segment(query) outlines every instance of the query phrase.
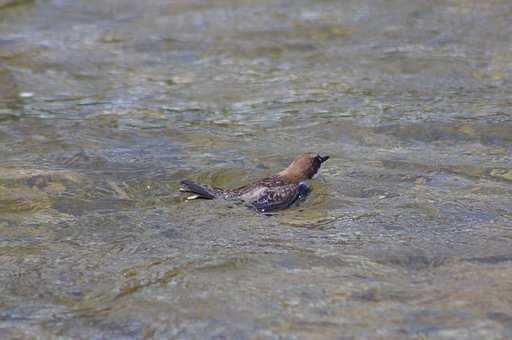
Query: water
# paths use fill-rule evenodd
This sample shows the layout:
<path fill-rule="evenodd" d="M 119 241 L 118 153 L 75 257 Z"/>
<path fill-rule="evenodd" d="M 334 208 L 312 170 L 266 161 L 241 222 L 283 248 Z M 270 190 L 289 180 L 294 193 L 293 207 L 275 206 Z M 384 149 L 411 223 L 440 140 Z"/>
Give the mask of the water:
<path fill-rule="evenodd" d="M 0 332 L 3 338 L 225 338 L 258 339 L 301 338 L 438 339 L 503 339 L 512 337 L 512 67 L 512 2 L 442 1 L 432 4 L 419 1 L 118 1 L 4 1 L 0 3 Z M 284 168 L 298 153 L 312 151 L 331 155 L 305 203 L 267 218 L 230 202 L 187 201 L 177 192 L 179 180 L 188 178 L 220 186 L 233 187 Z"/>

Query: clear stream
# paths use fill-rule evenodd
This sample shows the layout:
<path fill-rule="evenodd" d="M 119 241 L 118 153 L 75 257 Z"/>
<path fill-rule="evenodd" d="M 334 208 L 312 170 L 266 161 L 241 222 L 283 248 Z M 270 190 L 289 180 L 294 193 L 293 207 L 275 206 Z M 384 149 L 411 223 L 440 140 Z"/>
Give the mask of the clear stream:
<path fill-rule="evenodd" d="M 512 339 L 512 2 L 468 0 L 414 1 L 405 0 L 321 1 L 289 0 L 158 1 L 111 0 L 0 0 L 0 336 L 18 339 L 48 338 L 305 339 Z M 282 169 L 299 153 L 313 151 L 332 156 L 312 183 L 313 191 L 304 204 L 268 217 L 228 202 L 187 201 L 177 192 L 179 180 L 187 178 L 221 186 L 236 186 Z"/>

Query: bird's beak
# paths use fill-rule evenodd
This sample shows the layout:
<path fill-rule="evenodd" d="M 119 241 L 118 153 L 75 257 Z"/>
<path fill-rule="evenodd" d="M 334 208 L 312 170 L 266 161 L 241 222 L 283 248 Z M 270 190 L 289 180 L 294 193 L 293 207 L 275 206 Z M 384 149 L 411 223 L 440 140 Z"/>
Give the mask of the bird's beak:
<path fill-rule="evenodd" d="M 321 163 L 322 163 L 328 160 L 330 157 L 331 156 L 328 155 L 324 156 L 318 156 L 319 159 Z"/>

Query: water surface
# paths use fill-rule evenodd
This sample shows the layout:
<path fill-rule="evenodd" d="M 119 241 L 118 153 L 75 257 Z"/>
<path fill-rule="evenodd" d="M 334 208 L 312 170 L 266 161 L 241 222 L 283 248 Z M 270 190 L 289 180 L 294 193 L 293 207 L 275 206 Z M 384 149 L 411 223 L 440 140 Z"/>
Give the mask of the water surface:
<path fill-rule="evenodd" d="M 512 3 L 505 1 L 290 1 L 46 1 L 0 0 L 0 334 L 6 338 L 235 338 L 246 339 L 313 338 L 424 339 L 503 339 L 512 337 L 512 27 Z M 299 152 L 313 151 L 331 155 L 305 203 L 267 218 L 230 202 L 187 201 L 177 191 L 179 181 L 185 177 L 221 186 L 235 186 L 284 168 Z"/>

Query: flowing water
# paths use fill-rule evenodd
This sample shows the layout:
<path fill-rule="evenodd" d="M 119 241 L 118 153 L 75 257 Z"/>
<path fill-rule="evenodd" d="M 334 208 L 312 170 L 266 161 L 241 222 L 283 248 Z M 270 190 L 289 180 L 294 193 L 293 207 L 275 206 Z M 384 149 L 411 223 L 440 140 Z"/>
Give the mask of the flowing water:
<path fill-rule="evenodd" d="M 433 1 L 380 0 L 346 1 L 266 0 L 178 1 L 76 0 L 0 0 L 0 337 L 30 340 L 34 338 L 321 339 L 512 339 L 512 33 L 510 1 L 447 0 Z M 187 201 L 177 191 L 180 179 L 187 178 L 215 185 L 233 187 L 284 168 L 298 153 L 313 151 L 332 156 L 312 183 L 312 193 L 301 205 L 267 217 L 232 203 L 199 200 Z"/>

